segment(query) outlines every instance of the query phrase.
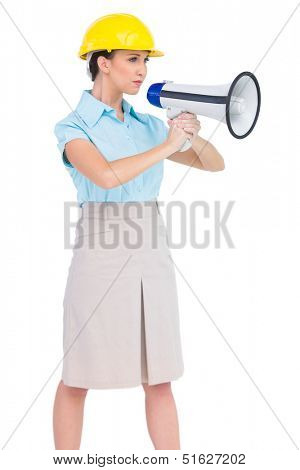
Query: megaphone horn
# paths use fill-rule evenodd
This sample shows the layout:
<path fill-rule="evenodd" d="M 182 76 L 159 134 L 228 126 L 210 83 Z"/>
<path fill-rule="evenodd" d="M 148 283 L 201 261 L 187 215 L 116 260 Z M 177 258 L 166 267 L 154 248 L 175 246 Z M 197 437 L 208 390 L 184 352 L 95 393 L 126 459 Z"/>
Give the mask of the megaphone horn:
<path fill-rule="evenodd" d="M 227 124 L 228 129 L 233 137 L 240 139 L 247 137 L 253 130 L 257 121 L 260 109 L 261 99 L 260 87 L 257 79 L 252 72 L 242 72 L 231 83 L 220 85 L 196 85 L 178 84 L 171 81 L 164 81 L 161 83 L 155 83 L 150 86 L 147 93 L 147 99 L 153 105 L 158 107 L 167 109 L 167 114 L 168 118 L 172 119 L 183 112 L 189 112 L 199 115 L 203 115 L 220 121 Z"/>

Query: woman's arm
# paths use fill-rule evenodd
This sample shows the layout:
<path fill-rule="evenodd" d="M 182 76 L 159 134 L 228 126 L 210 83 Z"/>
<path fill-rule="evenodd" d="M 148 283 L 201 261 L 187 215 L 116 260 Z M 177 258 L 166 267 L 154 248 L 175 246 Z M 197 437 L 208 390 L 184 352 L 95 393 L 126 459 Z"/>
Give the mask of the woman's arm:
<path fill-rule="evenodd" d="M 225 166 L 223 158 L 214 146 L 208 141 L 199 136 L 198 133 L 201 127 L 200 121 L 197 118 L 196 114 L 188 112 L 184 112 L 179 114 L 175 119 L 168 119 L 169 128 L 178 127 L 185 130 L 187 134 L 190 134 L 190 139 L 192 143 L 191 147 L 187 150 L 183 152 L 177 151 L 172 155 L 167 158 L 173 161 L 200 169 L 210 171 L 217 171 L 224 170 Z"/>
<path fill-rule="evenodd" d="M 65 147 L 65 151 L 68 159 L 76 169 L 97 185 L 106 189 L 110 189 L 125 183 L 134 178 L 141 173 L 146 170 L 154 164 L 166 158 L 174 152 L 174 148 L 170 143 L 166 141 L 148 151 L 131 156 L 112 161 L 107 161 L 103 155 L 94 144 L 84 139 L 76 138 L 66 143 Z"/>
<path fill-rule="evenodd" d="M 223 158 L 214 146 L 208 141 L 197 135 L 194 140 L 192 147 L 187 150 L 183 152 L 177 152 L 166 158 L 175 162 L 194 167 L 200 169 L 210 171 L 219 171 L 224 170 L 225 164 Z"/>

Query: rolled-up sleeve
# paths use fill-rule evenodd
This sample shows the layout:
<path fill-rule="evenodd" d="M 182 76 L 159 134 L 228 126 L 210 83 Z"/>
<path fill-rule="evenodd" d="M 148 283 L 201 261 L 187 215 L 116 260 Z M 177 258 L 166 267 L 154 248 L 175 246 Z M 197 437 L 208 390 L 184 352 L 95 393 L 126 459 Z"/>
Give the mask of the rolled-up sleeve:
<path fill-rule="evenodd" d="M 64 165 L 70 168 L 73 168 L 73 166 L 67 158 L 65 151 L 65 147 L 66 143 L 74 139 L 81 138 L 90 141 L 88 136 L 83 129 L 81 129 L 77 124 L 73 123 L 58 122 L 54 128 L 54 133 L 58 141 L 57 146 L 60 152 Z"/>

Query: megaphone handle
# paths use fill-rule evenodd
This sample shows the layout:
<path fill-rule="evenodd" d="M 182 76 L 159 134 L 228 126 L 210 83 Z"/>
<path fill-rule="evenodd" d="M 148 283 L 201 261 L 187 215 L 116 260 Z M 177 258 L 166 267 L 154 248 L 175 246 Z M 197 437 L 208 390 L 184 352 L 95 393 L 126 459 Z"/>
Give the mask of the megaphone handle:
<path fill-rule="evenodd" d="M 191 146 L 191 143 L 189 139 L 187 139 L 185 143 L 183 145 L 179 150 L 181 152 L 188 150 Z"/>
<path fill-rule="evenodd" d="M 167 116 L 169 119 L 173 119 L 175 118 L 182 113 L 186 111 L 182 110 L 178 109 L 180 108 L 167 108 Z M 183 145 L 179 150 L 181 152 L 188 150 L 191 146 L 191 143 L 189 139 L 187 139 Z"/>

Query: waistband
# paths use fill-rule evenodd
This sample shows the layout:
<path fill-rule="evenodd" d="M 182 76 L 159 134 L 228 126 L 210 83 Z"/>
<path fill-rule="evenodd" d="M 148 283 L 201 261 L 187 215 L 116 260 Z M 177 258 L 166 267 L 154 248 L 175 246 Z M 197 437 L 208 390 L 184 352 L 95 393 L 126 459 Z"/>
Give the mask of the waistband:
<path fill-rule="evenodd" d="M 86 201 L 81 207 L 81 217 L 84 218 L 116 219 L 126 219 L 149 218 L 156 216 L 160 213 L 159 205 L 157 200 L 150 200 L 146 201 L 136 201 L 116 202 L 112 201 L 102 202 Z"/>

